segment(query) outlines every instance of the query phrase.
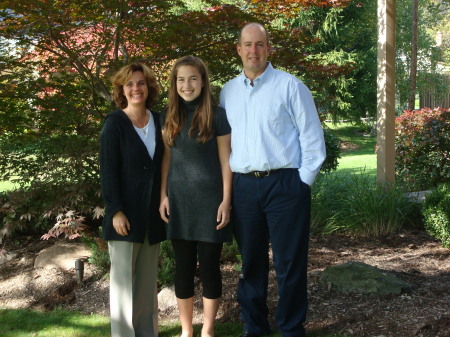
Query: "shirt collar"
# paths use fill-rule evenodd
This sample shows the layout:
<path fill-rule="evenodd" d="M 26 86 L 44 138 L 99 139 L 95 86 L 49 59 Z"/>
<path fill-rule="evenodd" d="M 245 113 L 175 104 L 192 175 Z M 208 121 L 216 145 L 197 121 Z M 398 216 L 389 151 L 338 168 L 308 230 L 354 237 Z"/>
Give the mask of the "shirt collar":
<path fill-rule="evenodd" d="M 257 83 L 261 81 L 262 81 L 269 76 L 270 72 L 272 72 L 274 69 L 270 62 L 267 62 L 267 66 L 263 73 L 259 76 L 252 82 Z M 241 80 L 243 81 L 245 85 L 249 85 L 251 81 L 247 78 L 243 68 L 241 75 Z"/>

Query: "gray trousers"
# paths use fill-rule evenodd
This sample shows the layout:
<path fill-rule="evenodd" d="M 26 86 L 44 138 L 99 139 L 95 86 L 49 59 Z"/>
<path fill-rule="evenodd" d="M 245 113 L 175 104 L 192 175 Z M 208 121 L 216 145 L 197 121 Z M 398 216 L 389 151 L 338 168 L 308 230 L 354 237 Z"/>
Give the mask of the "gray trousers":
<path fill-rule="evenodd" d="M 110 299 L 111 337 L 158 337 L 158 313 L 157 290 L 157 273 L 159 252 L 160 244 L 149 245 L 147 238 L 143 244 L 121 241 L 108 241 L 109 252 L 111 261 L 110 280 Z"/>

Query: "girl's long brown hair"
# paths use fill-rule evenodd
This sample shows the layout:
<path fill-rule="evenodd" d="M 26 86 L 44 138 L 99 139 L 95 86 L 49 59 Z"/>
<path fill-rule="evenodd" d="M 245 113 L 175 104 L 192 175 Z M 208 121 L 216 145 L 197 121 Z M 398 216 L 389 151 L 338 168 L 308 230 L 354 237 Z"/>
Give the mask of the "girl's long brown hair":
<path fill-rule="evenodd" d="M 180 132 L 186 119 L 186 113 L 181 107 L 181 102 L 182 98 L 177 94 L 177 77 L 178 69 L 182 66 L 191 66 L 196 68 L 199 72 L 201 76 L 203 86 L 201 92 L 199 105 L 194 113 L 194 116 L 188 134 L 191 138 L 197 134 L 197 141 L 201 143 L 205 143 L 212 138 L 214 133 L 213 126 L 213 107 L 214 101 L 210 85 L 208 71 L 206 66 L 200 58 L 192 56 L 186 56 L 177 60 L 174 65 L 171 72 L 169 93 L 168 98 L 168 105 L 163 133 L 163 138 L 167 145 L 173 146 L 176 138 Z"/>

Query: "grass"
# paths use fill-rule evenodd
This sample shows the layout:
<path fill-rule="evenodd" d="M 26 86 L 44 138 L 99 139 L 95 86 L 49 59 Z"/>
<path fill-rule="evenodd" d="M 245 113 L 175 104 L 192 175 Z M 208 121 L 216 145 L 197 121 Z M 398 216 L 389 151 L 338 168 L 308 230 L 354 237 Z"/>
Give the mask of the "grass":
<path fill-rule="evenodd" d="M 338 166 L 337 173 L 358 173 L 363 172 L 371 176 L 376 176 L 376 170 L 377 160 L 375 150 L 376 140 L 376 136 L 366 136 L 362 127 L 356 126 L 349 123 L 341 123 L 334 125 L 330 123 L 325 123 L 339 139 L 345 144 L 350 145 L 348 150 L 342 152 L 342 156 L 338 161 Z"/>
<path fill-rule="evenodd" d="M 84 336 L 97 337 L 109 336 L 110 332 L 109 319 L 110 318 L 98 315 L 84 315 L 80 313 L 59 310 L 55 310 L 50 312 L 42 312 L 34 310 L 23 310 L 1 309 L 0 312 L 0 336 L 7 337 L 26 337 L 30 336 L 43 337 L 58 337 L 62 336 L 69 337 L 80 337 Z"/>
<path fill-rule="evenodd" d="M 62 336 L 67 337 L 105 337 L 110 336 L 110 332 L 109 317 L 105 317 L 100 315 L 85 315 L 75 312 L 59 310 L 55 310 L 48 312 L 43 312 L 35 310 L 23 309 L 0 309 L 0 336 L 5 337 L 58 337 Z M 237 323 L 217 323 L 216 328 L 216 335 L 223 337 L 234 337 L 239 336 L 242 332 L 242 325 Z M 159 333 L 159 337 L 178 337 L 180 333 L 181 328 L 179 324 L 165 324 L 162 322 Z M 313 332 L 308 336 L 313 337 L 346 337 L 342 335 L 337 335 L 323 334 L 319 332 Z M 194 325 L 194 334 L 199 337 L 201 325 Z M 277 337 L 282 335 L 272 333 L 271 337 Z"/>
<path fill-rule="evenodd" d="M 351 233 L 361 236 L 378 236 L 396 233 L 403 228 L 414 225 L 419 211 L 418 206 L 406 196 L 403 189 L 393 186 L 378 183 L 373 177 L 367 174 L 349 174 L 332 174 L 319 176 L 313 187 L 312 220 L 312 231 L 317 232 L 333 233 L 332 232 Z"/>
<path fill-rule="evenodd" d="M 316 232 L 346 232 L 361 235 L 382 235 L 395 233 L 406 226 L 415 226 L 414 220 L 418 212 L 417 205 L 413 203 L 404 195 L 404 191 L 400 187 L 380 185 L 376 181 L 376 175 L 377 157 L 375 151 L 376 137 L 365 134 L 364 127 L 353 125 L 349 123 L 341 123 L 334 125 L 328 122 L 327 125 L 346 147 L 346 151 L 342 152 L 342 156 L 338 161 L 337 171 L 327 175 L 319 176 L 313 186 L 312 223 L 312 230 Z"/>

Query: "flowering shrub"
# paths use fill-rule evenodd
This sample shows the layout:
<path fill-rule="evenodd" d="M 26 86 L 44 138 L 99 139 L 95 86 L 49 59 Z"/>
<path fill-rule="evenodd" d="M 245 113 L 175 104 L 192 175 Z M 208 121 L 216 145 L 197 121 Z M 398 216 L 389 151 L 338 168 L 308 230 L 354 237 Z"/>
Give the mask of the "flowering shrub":
<path fill-rule="evenodd" d="M 436 109 L 423 108 L 422 110 L 416 111 L 407 111 L 396 119 L 395 123 L 396 161 L 395 169 L 398 182 L 403 183 L 413 189 L 424 189 L 433 187 L 442 182 L 450 182 L 450 109 L 434 108 Z"/>

